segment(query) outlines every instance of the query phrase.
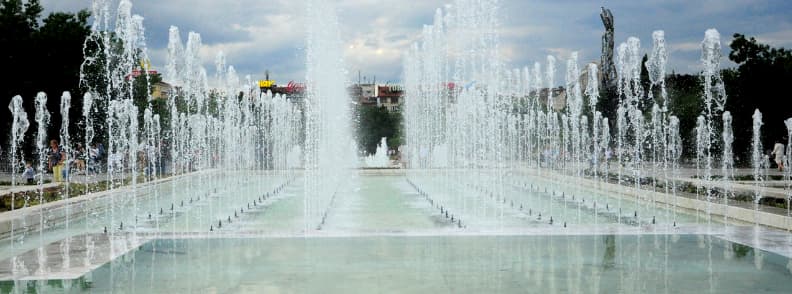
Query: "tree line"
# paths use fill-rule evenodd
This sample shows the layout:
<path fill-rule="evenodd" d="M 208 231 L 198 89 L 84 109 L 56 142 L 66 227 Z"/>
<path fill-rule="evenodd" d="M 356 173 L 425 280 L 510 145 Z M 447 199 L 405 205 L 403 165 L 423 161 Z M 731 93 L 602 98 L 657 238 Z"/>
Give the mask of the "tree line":
<path fill-rule="evenodd" d="M 3 150 L 7 149 L 10 139 L 11 116 L 8 106 L 13 96 L 18 95 L 23 97 L 24 105 L 33 130 L 36 126 L 33 120 L 35 112 L 34 97 L 39 92 L 45 92 L 49 96 L 47 107 L 52 114 L 48 137 L 53 138 L 57 137 L 61 121 L 59 109 L 61 95 L 65 90 L 72 93 L 72 111 L 70 111 L 70 122 L 82 122 L 81 111 L 74 107 L 83 103 L 79 84 L 80 76 L 80 67 L 83 61 L 83 44 L 90 31 L 88 21 L 90 14 L 86 9 L 75 13 L 53 12 L 42 18 L 43 7 L 38 0 L 1 0 L 0 5 L 0 62 L 5 68 L 6 73 L 0 86 L 0 103 L 3 113 L 0 117 L 0 138 Z M 82 133 L 80 126 L 75 123 L 70 126 L 70 133 Z M 29 129 L 26 135 L 25 142 L 32 142 L 35 134 Z M 29 155 L 33 145 L 26 143 L 24 149 Z"/>

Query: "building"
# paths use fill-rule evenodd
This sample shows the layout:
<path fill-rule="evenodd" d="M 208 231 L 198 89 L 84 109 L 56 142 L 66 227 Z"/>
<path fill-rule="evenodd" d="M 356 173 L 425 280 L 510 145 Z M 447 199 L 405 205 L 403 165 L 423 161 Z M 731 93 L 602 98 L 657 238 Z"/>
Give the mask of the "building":
<path fill-rule="evenodd" d="M 377 86 L 377 105 L 384 107 L 391 112 L 395 112 L 400 111 L 400 106 L 402 102 L 403 96 L 403 90 L 401 86 L 395 85 L 386 85 L 384 86 Z"/>
<path fill-rule="evenodd" d="M 265 80 L 259 80 L 258 82 L 259 88 L 262 93 L 270 92 L 274 95 L 278 94 L 285 95 L 288 100 L 295 102 L 300 101 L 304 98 L 306 86 L 302 83 L 298 83 L 291 81 L 285 86 L 278 86 L 275 80 L 271 80 L 269 76 L 269 71 L 267 71 L 265 75 Z"/>
<path fill-rule="evenodd" d="M 384 107 L 391 112 L 398 112 L 403 102 L 403 88 L 398 85 L 359 84 L 354 84 L 349 87 L 348 90 L 350 96 L 353 101 L 359 105 L 377 107 Z"/>
<path fill-rule="evenodd" d="M 151 85 L 152 97 L 154 99 L 167 99 L 170 95 L 173 90 L 173 86 L 168 83 L 161 81 Z"/>

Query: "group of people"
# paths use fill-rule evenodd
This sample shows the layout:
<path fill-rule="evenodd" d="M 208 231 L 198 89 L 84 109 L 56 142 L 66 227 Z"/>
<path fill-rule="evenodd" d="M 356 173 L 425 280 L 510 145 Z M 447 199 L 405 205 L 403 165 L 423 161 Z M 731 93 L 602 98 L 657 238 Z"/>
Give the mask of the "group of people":
<path fill-rule="evenodd" d="M 104 154 L 104 149 L 101 143 L 95 143 L 91 145 L 87 151 L 81 143 L 77 143 L 76 146 L 69 155 L 56 139 L 52 139 L 49 143 L 49 147 L 47 150 L 47 163 L 46 172 L 52 173 L 54 182 L 61 182 L 69 178 L 70 170 L 84 171 L 88 170 L 96 172 L 98 171 L 99 162 Z M 32 162 L 28 161 L 22 176 L 29 184 L 35 183 L 36 172 L 33 167 Z"/>

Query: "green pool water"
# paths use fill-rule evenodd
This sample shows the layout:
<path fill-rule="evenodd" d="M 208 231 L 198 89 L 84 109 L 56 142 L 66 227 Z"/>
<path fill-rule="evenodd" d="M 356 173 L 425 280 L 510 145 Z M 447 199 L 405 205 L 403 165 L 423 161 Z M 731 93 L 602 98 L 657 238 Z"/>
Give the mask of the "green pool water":
<path fill-rule="evenodd" d="M 50 284 L 49 289 L 73 293 L 342 293 L 730 293 L 792 293 L 792 277 L 789 259 L 722 240 L 712 236 L 694 235 L 605 235 L 601 236 L 478 236 L 257 238 L 154 240 L 77 280 Z"/>

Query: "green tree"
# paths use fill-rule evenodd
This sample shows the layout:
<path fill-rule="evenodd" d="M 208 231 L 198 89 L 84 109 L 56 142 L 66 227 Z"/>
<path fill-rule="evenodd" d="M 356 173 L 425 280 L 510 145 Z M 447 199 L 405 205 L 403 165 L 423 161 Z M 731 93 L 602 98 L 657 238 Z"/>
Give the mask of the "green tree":
<path fill-rule="evenodd" d="M 741 162 L 746 163 L 748 158 L 747 154 L 751 144 L 752 120 L 752 114 L 756 108 L 763 112 L 764 124 L 762 129 L 764 146 L 769 146 L 777 140 L 781 140 L 787 133 L 783 120 L 792 117 L 792 108 L 788 107 L 789 95 L 787 84 L 792 78 L 792 51 L 782 48 L 774 48 L 768 45 L 759 43 L 754 37 L 748 38 L 741 34 L 735 34 L 730 46 L 732 50 L 728 58 L 739 65 L 735 72 L 725 72 L 724 77 L 728 99 L 725 107 L 733 114 L 733 126 L 735 137 L 734 149 Z"/>
<path fill-rule="evenodd" d="M 695 156 L 695 128 L 697 117 L 702 113 L 702 100 L 701 96 L 703 91 L 701 77 L 697 75 L 683 74 L 672 73 L 666 77 L 666 84 L 669 97 L 669 106 L 671 114 L 679 117 L 679 129 L 684 149 L 684 156 L 688 157 Z"/>
<path fill-rule="evenodd" d="M 384 107 L 379 107 L 359 105 L 356 109 L 358 117 L 357 135 L 359 148 L 369 154 L 375 153 L 378 145 L 382 137 L 386 137 L 389 148 L 396 148 L 402 144 L 401 139 L 401 127 L 402 119 L 401 112 L 390 112 Z"/>
<path fill-rule="evenodd" d="M 75 14 L 55 12 L 41 19 L 43 8 L 38 0 L 23 1 L 19 0 L 0 0 L 0 60 L 9 73 L 4 76 L 4 80 L 0 87 L 0 102 L 4 114 L 0 116 L 0 141 L 4 145 L 9 142 L 8 131 L 11 119 L 5 107 L 13 96 L 19 95 L 23 96 L 24 106 L 32 122 L 35 111 L 33 101 L 36 93 L 42 91 L 48 94 L 48 110 L 53 114 L 48 136 L 56 137 L 60 127 L 61 119 L 59 110 L 61 94 L 65 91 L 72 92 L 72 106 L 70 121 L 75 122 L 80 121 L 81 112 L 78 108 L 82 103 L 82 95 L 79 88 L 80 66 L 83 60 L 83 42 L 91 30 L 87 23 L 90 14 L 86 11 L 81 11 Z M 33 132 L 29 130 L 26 139 L 25 154 L 31 154 L 34 145 Z M 75 123 L 69 130 L 73 136 L 81 136 L 82 131 Z"/>

